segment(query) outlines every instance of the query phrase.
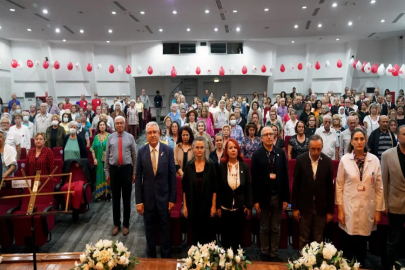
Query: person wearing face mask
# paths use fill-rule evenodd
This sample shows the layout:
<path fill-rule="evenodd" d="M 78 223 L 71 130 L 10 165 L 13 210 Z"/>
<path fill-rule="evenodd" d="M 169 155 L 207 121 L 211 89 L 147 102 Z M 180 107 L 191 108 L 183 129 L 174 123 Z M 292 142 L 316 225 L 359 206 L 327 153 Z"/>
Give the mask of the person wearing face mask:
<path fill-rule="evenodd" d="M 86 130 L 84 125 L 83 127 L 83 122 L 81 117 L 80 117 L 76 119 L 76 129 L 78 137 L 80 137 L 85 141 L 85 145 L 86 147 L 90 147 L 90 137 L 88 132 Z M 70 126 L 69 129 L 71 129 Z"/>
<path fill-rule="evenodd" d="M 54 114 L 51 119 L 51 126 L 47 129 L 45 137 L 46 137 L 46 147 L 52 149 L 55 147 L 61 147 L 63 146 L 63 142 L 66 135 L 65 129 L 61 126 L 59 124 L 59 116 L 58 114 Z"/>
<path fill-rule="evenodd" d="M 78 123 L 72 120 L 69 124 L 69 135 L 66 135 L 64 139 L 63 144 L 64 161 L 71 159 L 76 159 L 87 158 L 87 154 L 86 143 L 81 136 L 78 136 Z"/>
<path fill-rule="evenodd" d="M 26 111 L 22 113 L 23 119 L 23 120 L 22 124 L 28 128 L 29 132 L 30 138 L 33 138 L 34 136 L 34 125 L 33 123 L 29 121 L 29 116 L 30 118 L 28 111 L 27 113 Z"/>
<path fill-rule="evenodd" d="M 232 138 L 236 140 L 239 144 L 241 144 L 243 139 L 243 131 L 242 129 L 237 123 L 236 117 L 234 113 L 232 113 L 231 115 L 230 113 L 229 122 L 231 127 L 231 131 L 230 138 Z"/>
<path fill-rule="evenodd" d="M 15 125 L 11 127 L 10 128 L 10 132 L 18 134 L 20 137 L 20 144 L 21 148 L 26 148 L 28 151 L 31 147 L 31 139 L 28 128 L 24 125 L 22 125 L 23 116 L 19 113 L 16 113 L 14 116 Z"/>
<path fill-rule="evenodd" d="M 60 124 L 59 125 L 65 129 L 65 133 L 68 134 L 69 132 L 69 128 L 68 126 L 69 124 L 72 120 L 71 116 L 69 112 L 69 110 L 65 110 L 68 112 L 63 113 L 62 117 L 61 118 L 62 120 Z"/>

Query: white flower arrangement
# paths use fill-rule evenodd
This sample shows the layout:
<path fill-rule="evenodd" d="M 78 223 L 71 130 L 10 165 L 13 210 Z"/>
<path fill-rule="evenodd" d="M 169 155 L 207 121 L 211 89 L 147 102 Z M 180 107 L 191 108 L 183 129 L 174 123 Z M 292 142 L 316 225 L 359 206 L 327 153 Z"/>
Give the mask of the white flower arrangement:
<path fill-rule="evenodd" d="M 87 244 L 86 247 L 85 253 L 80 255 L 80 263 L 75 262 L 75 267 L 71 270 L 88 270 L 93 269 L 108 270 L 115 269 L 120 270 L 124 270 L 133 269 L 139 262 L 136 257 L 131 258 L 130 253 L 127 248 L 122 242 L 106 240 L 99 240 L 94 246 Z"/>
<path fill-rule="evenodd" d="M 312 242 L 311 244 L 304 247 L 300 253 L 302 255 L 299 259 L 292 261 L 289 260 L 287 266 L 289 270 L 358 270 L 360 266 L 359 262 L 354 263 L 354 262 L 349 263 L 343 256 L 343 252 L 336 249 L 335 246 L 330 243 L 323 243 Z"/>
<path fill-rule="evenodd" d="M 199 244 L 196 246 L 191 246 L 188 252 L 188 257 L 184 259 L 178 260 L 182 262 L 181 266 L 181 270 L 226 270 L 230 269 L 237 270 L 247 269 L 247 264 L 251 264 L 250 260 L 246 260 L 246 256 L 244 256 L 244 251 L 241 247 L 237 250 L 238 254 L 234 254 L 233 250 L 231 249 L 226 250 L 216 245 L 214 240 L 213 242 L 203 245 Z"/>

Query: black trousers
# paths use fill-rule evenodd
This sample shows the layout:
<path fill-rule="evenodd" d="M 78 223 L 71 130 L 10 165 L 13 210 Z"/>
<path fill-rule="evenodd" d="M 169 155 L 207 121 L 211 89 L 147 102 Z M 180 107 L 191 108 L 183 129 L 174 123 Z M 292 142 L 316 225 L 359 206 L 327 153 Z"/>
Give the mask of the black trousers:
<path fill-rule="evenodd" d="M 365 268 L 365 262 L 367 247 L 368 236 L 350 235 L 346 233 L 346 232 L 342 230 L 342 249 L 344 258 L 345 258 L 350 261 L 349 262 L 353 259 L 361 264 L 362 268 Z"/>
<path fill-rule="evenodd" d="M 142 112 L 139 112 L 138 115 L 139 123 L 139 127 L 140 133 L 142 133 L 143 127 L 143 123 Z"/>
<path fill-rule="evenodd" d="M 114 226 L 121 226 L 121 212 L 120 208 L 121 202 L 121 195 L 122 193 L 123 211 L 123 226 L 129 228 L 129 224 L 131 208 L 132 177 L 133 173 L 133 167 L 131 164 L 119 167 L 115 166 L 110 166 L 110 185 L 112 193 L 112 198 L 113 216 Z"/>
<path fill-rule="evenodd" d="M 405 224 L 405 215 L 401 214 L 396 214 L 388 213 L 388 222 L 389 224 L 388 229 L 387 250 L 388 264 L 388 269 L 391 269 L 394 264 L 397 270 L 401 267 L 395 262 L 399 261 L 399 252 L 402 248 L 400 243 L 404 222 Z"/>
<path fill-rule="evenodd" d="M 209 215 L 205 216 L 195 215 L 197 216 L 189 216 L 188 219 L 188 223 L 191 228 L 192 236 L 192 244 L 196 246 L 199 243 L 203 245 L 209 243 L 214 240 L 212 237 L 212 223 L 211 219 Z"/>
<path fill-rule="evenodd" d="M 239 246 L 243 247 L 243 231 L 246 217 L 244 212 L 244 208 L 240 208 L 235 211 L 231 211 L 222 209 L 222 214 L 221 219 L 222 227 L 221 234 L 222 246 L 227 249 L 232 247 L 235 253 Z"/>
<path fill-rule="evenodd" d="M 171 250 L 170 227 L 170 216 L 169 212 L 167 208 L 160 210 L 155 206 L 153 210 L 145 210 L 143 217 L 144 217 L 144 223 L 146 238 L 146 252 L 147 258 L 156 258 L 156 244 L 155 227 L 159 224 L 160 237 L 161 241 L 161 258 L 171 258 Z"/>

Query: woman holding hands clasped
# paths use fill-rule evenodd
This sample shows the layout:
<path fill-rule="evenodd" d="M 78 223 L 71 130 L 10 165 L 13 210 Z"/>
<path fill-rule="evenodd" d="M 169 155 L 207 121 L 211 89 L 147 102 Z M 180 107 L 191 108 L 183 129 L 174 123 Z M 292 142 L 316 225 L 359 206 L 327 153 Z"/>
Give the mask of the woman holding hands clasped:
<path fill-rule="evenodd" d="M 210 217 L 214 217 L 216 213 L 216 166 L 211 160 L 205 157 L 205 138 L 199 136 L 194 139 L 192 146 L 195 157 L 186 164 L 182 180 L 183 196 L 183 211 L 184 215 L 189 221 L 189 226 L 191 226 L 192 234 L 192 239 L 193 245 L 197 245 L 199 243 L 203 245 L 212 241 L 211 228 L 206 226 L 210 223 Z"/>
<path fill-rule="evenodd" d="M 367 151 L 367 137 L 365 131 L 361 129 L 356 129 L 352 132 L 348 152 L 349 153 L 343 156 L 340 163 L 336 180 L 336 194 L 335 198 L 338 209 L 339 227 L 343 230 L 344 242 L 343 251 L 346 257 L 350 262 L 354 257 L 364 268 L 367 246 L 367 240 L 372 231 L 376 230 L 376 227 L 380 220 L 381 211 L 385 210 L 384 203 L 382 181 L 380 163 L 377 157 Z"/>

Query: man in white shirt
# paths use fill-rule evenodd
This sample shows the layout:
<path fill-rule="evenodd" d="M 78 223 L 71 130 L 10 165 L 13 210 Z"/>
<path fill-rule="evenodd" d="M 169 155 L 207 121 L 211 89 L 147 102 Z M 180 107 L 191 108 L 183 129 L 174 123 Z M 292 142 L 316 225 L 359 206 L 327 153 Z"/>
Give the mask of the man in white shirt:
<path fill-rule="evenodd" d="M 17 113 L 14 117 L 15 125 L 11 127 L 9 133 L 15 133 L 19 135 L 20 139 L 20 144 L 21 148 L 25 148 L 28 151 L 31 147 L 31 139 L 30 132 L 27 126 L 26 126 L 22 124 L 23 120 L 23 118 L 22 114 Z"/>
<path fill-rule="evenodd" d="M 7 134 L 7 135 L 5 143 L 8 145 L 13 147 L 17 152 L 17 160 L 20 159 L 21 154 L 20 135 L 18 134 L 14 131 L 10 130 L 10 126 L 11 122 L 10 119 L 6 118 L 2 118 L 1 121 L 1 128 L 8 133 Z"/>
<path fill-rule="evenodd" d="M 41 113 L 35 117 L 34 130 L 34 136 L 39 132 L 41 132 L 45 134 L 48 127 L 51 126 L 51 115 L 49 114 L 47 114 L 47 103 L 42 103 L 40 107 L 40 109 Z"/>
<path fill-rule="evenodd" d="M 339 152 L 339 159 L 343 157 L 343 155 L 347 154 L 348 152 L 348 146 L 350 143 L 351 138 L 351 134 L 354 130 L 356 128 L 357 124 L 356 118 L 353 116 L 349 116 L 347 120 L 348 129 L 347 129 L 342 132 L 341 131 L 340 140 L 339 147 L 340 145 Z"/>
<path fill-rule="evenodd" d="M 325 115 L 323 118 L 323 126 L 317 129 L 315 133 L 321 137 L 323 141 L 323 146 L 322 153 L 323 153 L 327 156 L 333 160 L 339 160 L 339 143 L 337 135 L 335 130 L 330 128 L 331 126 L 332 119 L 330 115 Z"/>

